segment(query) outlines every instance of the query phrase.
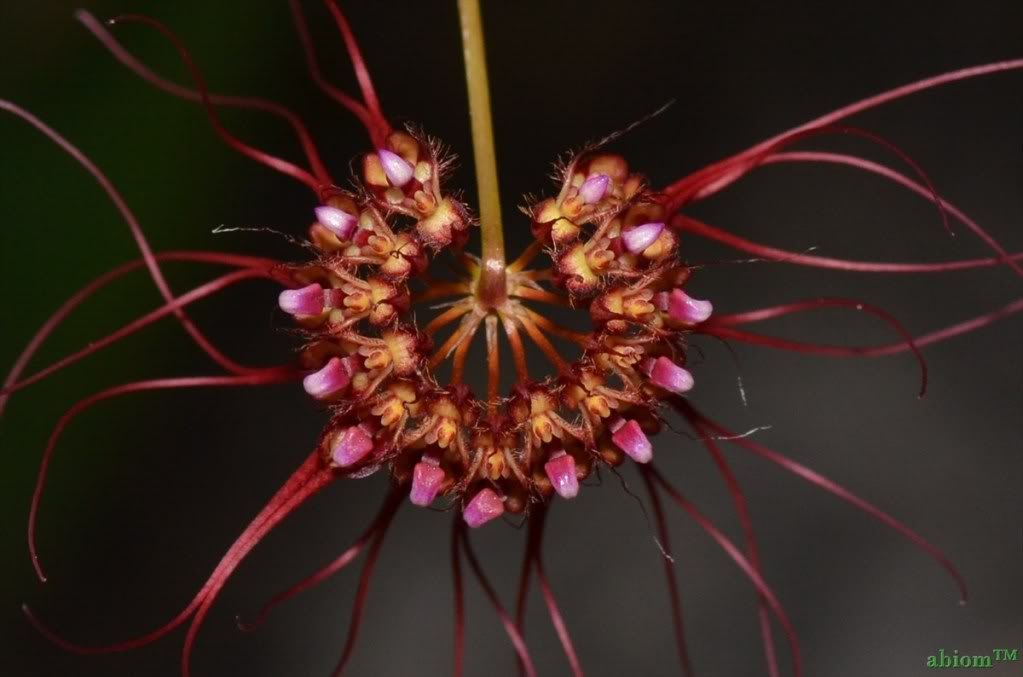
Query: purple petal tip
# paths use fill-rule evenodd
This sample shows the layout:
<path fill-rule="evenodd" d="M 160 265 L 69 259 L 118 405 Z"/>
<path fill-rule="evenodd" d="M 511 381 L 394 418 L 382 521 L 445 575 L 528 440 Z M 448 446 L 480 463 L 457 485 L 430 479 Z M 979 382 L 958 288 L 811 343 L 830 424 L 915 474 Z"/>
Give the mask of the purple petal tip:
<path fill-rule="evenodd" d="M 470 527 L 477 528 L 503 514 L 504 510 L 503 500 L 491 488 L 484 488 L 466 505 L 463 511 L 463 518 Z"/>
<path fill-rule="evenodd" d="M 435 499 L 445 478 L 444 472 L 439 466 L 436 460 L 425 456 L 414 468 L 411 490 L 409 496 L 411 502 L 415 505 L 422 507 L 428 507 Z"/>
<path fill-rule="evenodd" d="M 710 301 L 692 298 L 680 289 L 673 289 L 669 296 L 667 309 L 670 318 L 679 322 L 690 324 L 697 324 L 705 321 L 712 315 L 713 307 Z"/>
<path fill-rule="evenodd" d="M 651 222 L 636 226 L 626 231 L 623 231 L 621 237 L 626 248 L 630 253 L 637 254 L 644 250 L 656 241 L 664 229 L 665 225 L 663 222 Z"/>
<path fill-rule="evenodd" d="M 328 397 L 344 389 L 350 381 L 350 373 L 345 362 L 341 358 L 333 357 L 319 370 L 305 376 L 303 380 L 303 386 L 306 392 L 313 397 L 318 398 Z"/>
<path fill-rule="evenodd" d="M 612 442 L 637 463 L 648 463 L 652 458 L 652 445 L 635 420 L 629 420 L 624 422 L 619 421 L 612 435 Z"/>
<path fill-rule="evenodd" d="M 413 177 L 414 173 L 414 169 L 411 164 L 395 153 L 385 149 L 378 149 L 378 155 L 384 172 L 388 180 L 392 186 L 401 187 L 408 183 Z"/>
<path fill-rule="evenodd" d="M 694 385 L 694 379 L 690 372 L 663 356 L 657 358 L 653 363 L 648 373 L 651 381 L 657 386 L 678 394 L 684 393 L 692 389 Z"/>
<path fill-rule="evenodd" d="M 568 499 L 573 498 L 578 494 L 579 486 L 575 462 L 573 458 L 564 452 L 559 452 L 551 457 L 544 466 L 545 473 L 556 491 L 561 497 Z"/>
<path fill-rule="evenodd" d="M 324 303 L 324 290 L 319 284 L 313 283 L 302 288 L 282 291 L 279 296 L 279 307 L 285 312 L 292 315 L 317 315 L 323 311 Z"/>
<path fill-rule="evenodd" d="M 365 457 L 373 448 L 373 438 L 360 426 L 351 426 L 343 431 L 337 438 L 331 451 L 331 457 L 337 465 L 344 467 L 352 465 Z"/>
<path fill-rule="evenodd" d="M 348 240 L 356 228 L 358 220 L 356 216 L 338 208 L 325 205 L 316 207 L 314 211 L 318 222 L 329 230 L 342 241 Z"/>
<path fill-rule="evenodd" d="M 606 174 L 596 173 L 588 177 L 579 188 L 579 196 L 585 204 L 594 204 L 602 200 L 606 193 L 610 183 L 610 179 Z"/>

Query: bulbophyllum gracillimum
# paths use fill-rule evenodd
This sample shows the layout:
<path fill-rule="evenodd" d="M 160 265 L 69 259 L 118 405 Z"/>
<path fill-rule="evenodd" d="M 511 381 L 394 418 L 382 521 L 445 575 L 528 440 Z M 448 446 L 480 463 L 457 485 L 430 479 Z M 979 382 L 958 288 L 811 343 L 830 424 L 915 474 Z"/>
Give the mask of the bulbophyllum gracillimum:
<path fill-rule="evenodd" d="M 339 558 L 276 597 L 248 624 L 257 625 L 275 606 L 356 562 L 363 566 L 336 673 L 343 671 L 352 655 L 383 538 L 402 504 L 453 512 L 450 546 L 454 576 L 454 671 L 461 674 L 464 644 L 463 572 L 471 571 L 495 609 L 525 674 L 537 672 L 521 632 L 528 589 L 537 583 L 572 673 L 581 674 L 588 659 L 576 652 L 541 559 L 545 519 L 550 507 L 596 490 L 597 480 L 634 465 L 646 490 L 652 530 L 663 550 L 672 614 L 664 619 L 664 633 L 674 633 L 683 674 L 691 671 L 662 501 L 669 499 L 720 545 L 756 590 L 767 674 L 778 674 L 778 661 L 801 673 L 797 632 L 764 574 L 745 497 L 722 449 L 733 443 L 860 508 L 917 544 L 963 584 L 946 557 L 902 523 L 812 470 L 713 420 L 697 409 L 688 395 L 702 378 L 719 378 L 723 370 L 697 369 L 694 342 L 702 336 L 799 352 L 856 358 L 906 352 L 920 361 L 922 393 L 927 377 L 920 348 L 994 322 L 1023 308 L 1020 300 L 983 314 L 950 309 L 948 326 L 914 338 L 889 312 L 857 299 L 800 293 L 779 305 L 735 312 L 729 298 L 705 298 L 694 290 L 701 276 L 728 270 L 690 259 L 686 244 L 699 236 L 718 241 L 756 259 L 870 274 L 935 274 L 985 268 L 1015 284 L 1021 263 L 946 199 L 917 163 L 889 141 L 848 121 L 855 114 L 928 89 L 1023 67 L 1017 60 L 937 75 L 843 108 L 671 181 L 655 182 L 628 158 L 628 135 L 592 143 L 566 138 L 578 148 L 557 164 L 554 184 L 536 183 L 540 196 L 525 204 L 520 222 L 502 225 L 478 8 L 461 2 L 478 193 L 476 202 L 448 179 L 453 155 L 427 132 L 387 116 L 347 20 L 335 3 L 326 3 L 355 69 L 358 96 L 341 90 L 322 75 L 302 9 L 293 2 L 296 24 L 316 82 L 366 127 L 349 178 L 330 172 L 300 118 L 273 103 L 211 94 L 183 44 L 162 24 L 143 16 L 121 16 L 108 27 L 85 12 L 77 17 L 118 60 L 156 87 L 202 104 L 218 134 L 235 150 L 309 187 L 309 228 L 302 258 L 289 261 L 203 251 L 153 253 L 136 220 L 100 171 L 48 126 L 17 105 L 2 104 L 76 157 L 103 185 L 124 215 L 143 254 L 80 290 L 37 334 L 5 383 L 5 397 L 165 317 L 174 317 L 222 370 L 221 374 L 152 379 L 106 389 L 77 403 L 60 419 L 45 451 L 30 518 L 30 547 L 39 578 L 46 578 L 33 533 L 47 470 L 61 432 L 72 419 L 100 401 L 145 390 L 296 383 L 325 413 L 327 421 L 315 449 L 238 537 L 191 602 L 172 621 L 136 639 L 104 647 L 82 647 L 58 636 L 30 611 L 29 618 L 50 639 L 84 654 L 138 648 L 186 625 L 182 666 L 185 673 L 200 627 L 225 584 L 254 547 L 307 499 L 334 482 L 387 473 L 392 489 L 362 535 Z M 869 173 L 931 201 L 945 226 L 979 237 L 990 250 L 985 256 L 937 263 L 855 261 L 781 249 L 745 239 L 695 217 L 700 202 L 723 193 L 759 166 L 782 163 L 833 163 Z M 189 318 L 187 306 L 244 280 L 263 277 L 281 284 L 275 306 L 295 327 L 297 358 L 276 368 L 249 367 L 224 354 Z M 118 276 L 145 267 L 166 303 L 50 367 L 23 374 L 38 344 L 82 301 Z M 675 488 L 686 481 L 657 470 L 658 456 L 676 451 L 673 416 L 681 417 L 726 484 L 743 531 L 736 545 Z M 747 330 L 750 324 L 828 307 L 864 312 L 890 327 L 893 339 L 877 346 L 835 345 L 785 339 Z M 498 529 L 507 523 L 529 525 L 517 599 L 506 610 L 470 545 L 469 529 Z M 303 150 L 302 160 L 284 159 L 237 137 L 220 118 L 227 107 L 262 109 L 291 123 Z M 175 46 L 192 79 L 188 85 L 164 79 L 126 51 L 112 31 L 155 31 Z M 165 261 L 218 263 L 234 270 L 183 294 L 172 291 L 162 275 Z M 807 143 L 841 135 L 886 152 L 890 166 L 852 154 L 807 150 Z M 532 243 L 520 252 L 504 252 L 505 227 L 531 233 Z M 486 346 L 483 366 L 468 363 L 473 342 Z M 472 389 L 469 371 L 485 370 L 484 388 Z M 526 357 L 533 348 L 547 361 L 542 369 Z M 580 321 L 570 327 L 562 322 L 565 307 Z"/>

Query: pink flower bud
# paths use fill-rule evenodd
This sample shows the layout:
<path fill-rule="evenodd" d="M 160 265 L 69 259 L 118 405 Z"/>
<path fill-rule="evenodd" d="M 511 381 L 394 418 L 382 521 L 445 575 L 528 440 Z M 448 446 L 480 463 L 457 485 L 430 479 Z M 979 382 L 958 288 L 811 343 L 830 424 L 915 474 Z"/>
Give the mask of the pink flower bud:
<path fill-rule="evenodd" d="M 337 357 L 333 357 L 321 369 L 306 376 L 303 380 L 303 387 L 308 394 L 315 398 L 325 398 L 341 391 L 349 384 L 351 375 L 347 364 Z"/>
<path fill-rule="evenodd" d="M 578 494 L 579 486 L 574 458 L 562 451 L 553 454 L 544 466 L 545 473 L 556 491 L 561 497 L 568 499 L 573 498 Z"/>
<path fill-rule="evenodd" d="M 465 507 L 463 511 L 463 518 L 470 527 L 477 528 L 503 514 L 504 510 L 503 500 L 489 487 L 481 490 Z"/>
<path fill-rule="evenodd" d="M 429 506 L 435 499 L 445 478 L 445 472 L 439 467 L 439 463 L 434 457 L 424 456 L 420 462 L 416 464 L 413 470 L 412 484 L 409 497 L 411 502 L 415 505 L 423 507 Z"/>
<path fill-rule="evenodd" d="M 365 457 L 373 448 L 373 437 L 361 426 L 352 426 L 339 433 L 331 449 L 331 458 L 338 466 L 345 467 L 352 465 Z"/>
<path fill-rule="evenodd" d="M 622 232 L 621 237 L 626 248 L 630 253 L 637 254 L 644 250 L 656 241 L 666 226 L 663 222 L 651 222 L 636 226 L 628 230 Z"/>
<path fill-rule="evenodd" d="M 612 442 L 634 460 L 638 463 L 648 463 L 652 458 L 652 445 L 635 420 L 619 419 L 610 425 L 612 432 Z"/>
<path fill-rule="evenodd" d="M 666 357 L 662 356 L 650 362 L 647 369 L 647 373 L 652 383 L 666 390 L 680 394 L 691 390 L 694 385 L 694 379 L 690 372 L 675 363 Z"/>
<path fill-rule="evenodd" d="M 670 318 L 675 321 L 687 324 L 697 324 L 705 321 L 712 315 L 713 307 L 710 301 L 692 298 L 680 289 L 675 289 L 670 292 L 667 311 Z"/>
<path fill-rule="evenodd" d="M 313 283 L 302 288 L 282 291 L 279 296 L 279 307 L 285 312 L 292 315 L 303 316 L 319 315 L 323 311 L 324 305 L 324 289 L 317 283 Z"/>
<path fill-rule="evenodd" d="M 314 211 L 318 222 L 329 230 L 342 241 L 346 241 L 350 238 L 356 227 L 358 220 L 356 216 L 338 208 L 324 205 L 316 207 Z"/>
<path fill-rule="evenodd" d="M 589 176 L 580 187 L 578 191 L 579 196 L 585 204 L 594 204 L 602 200 L 606 193 L 610 182 L 610 178 L 606 174 L 596 173 Z"/>
<path fill-rule="evenodd" d="M 401 187 L 408 183 L 413 177 L 414 173 L 414 169 L 411 164 L 395 153 L 385 149 L 379 149 L 378 154 L 383 170 L 388 180 L 392 186 Z"/>

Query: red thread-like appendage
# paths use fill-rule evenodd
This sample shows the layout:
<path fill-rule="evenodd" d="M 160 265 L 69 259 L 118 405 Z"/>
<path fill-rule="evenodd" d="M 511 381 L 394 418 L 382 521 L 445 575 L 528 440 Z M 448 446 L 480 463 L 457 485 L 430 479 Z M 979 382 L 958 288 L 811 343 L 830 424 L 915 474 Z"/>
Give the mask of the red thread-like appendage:
<path fill-rule="evenodd" d="M 251 549 L 277 525 L 307 499 L 328 484 L 335 475 L 324 468 L 317 452 L 313 452 L 251 522 L 225 554 L 209 578 L 189 604 L 169 622 L 150 632 L 129 640 L 105 646 L 85 646 L 68 642 L 45 626 L 26 605 L 23 610 L 30 622 L 50 641 L 66 650 L 81 654 L 99 654 L 125 651 L 144 646 L 156 641 L 174 630 L 195 615 L 195 619 L 187 637 L 183 654 L 182 674 L 188 677 L 189 671 L 187 662 L 198 626 L 212 602 L 234 570 Z"/>
<path fill-rule="evenodd" d="M 37 516 L 50 464 L 58 441 L 64 429 L 77 416 L 101 401 L 137 392 L 198 387 L 217 387 L 258 386 L 284 382 L 297 379 L 299 374 L 289 369 L 269 369 L 265 372 L 234 376 L 207 376 L 154 379 L 123 384 L 106 389 L 81 400 L 70 408 L 58 421 L 52 431 L 43 454 L 31 503 L 28 521 L 28 545 L 33 565 L 40 580 L 45 582 L 47 578 L 40 563 L 35 538 Z"/>
<path fill-rule="evenodd" d="M 697 411 L 687 401 L 673 398 L 672 405 L 686 416 L 698 421 L 704 426 L 739 446 L 780 466 L 791 473 L 829 492 L 845 501 L 894 530 L 928 554 L 950 574 L 958 587 L 961 597 L 960 602 L 965 603 L 967 596 L 967 587 L 963 577 L 943 552 L 898 520 L 824 476 L 773 450 L 752 440 L 735 434 Z"/>
<path fill-rule="evenodd" d="M 5 110 L 25 121 L 48 138 L 89 172 L 105 192 L 129 227 L 148 269 L 160 293 L 168 303 L 172 302 L 173 296 L 146 238 L 136 218 L 112 183 L 98 167 L 75 146 L 35 116 L 15 104 L 5 100 L 0 100 L 0 110 Z M 254 369 L 238 364 L 226 357 L 207 339 L 180 308 L 174 308 L 174 315 L 186 331 L 200 347 L 206 353 L 219 365 L 229 371 L 236 373 L 247 373 Z"/>
<path fill-rule="evenodd" d="M 6 389 L 14 385 L 44 341 L 57 329 L 70 314 L 92 295 L 112 282 L 135 270 L 146 266 L 145 260 L 137 259 L 110 270 L 91 281 L 77 291 L 60 306 L 39 328 L 19 355 L 0 388 L 4 388 L 4 394 L 0 395 L 0 414 L 3 413 L 10 395 Z M 202 251 L 171 251 L 155 254 L 156 261 L 185 261 L 218 264 L 244 268 L 259 268 L 268 270 L 278 263 L 274 261 L 262 258 Z"/>
<path fill-rule="evenodd" d="M 65 357 L 21 380 L 4 387 L 0 392 L 0 396 L 6 397 L 15 392 L 35 383 L 68 366 L 130 335 L 164 317 L 172 314 L 191 303 L 211 295 L 243 280 L 269 277 L 269 271 L 243 269 L 217 278 L 182 295 L 95 341 L 71 355 Z M 246 368 L 240 376 L 252 375 L 264 372 L 266 368 Z"/>
<path fill-rule="evenodd" d="M 683 232 L 688 232 L 721 242 L 733 248 L 769 260 L 785 263 L 857 272 L 906 274 L 915 273 L 938 273 L 998 266 L 1006 262 L 1001 258 L 980 258 L 931 263 L 875 262 L 854 261 L 830 257 L 823 257 L 790 251 L 754 242 L 685 215 L 677 215 L 672 222 L 673 227 Z M 1023 252 L 1008 254 L 1010 261 L 1023 261 Z"/>
<path fill-rule="evenodd" d="M 669 497 L 684 511 L 716 542 L 744 573 L 763 598 L 782 627 L 788 641 L 793 660 L 794 674 L 799 677 L 803 674 L 797 635 L 788 617 L 773 591 L 766 583 L 757 570 L 728 538 L 723 535 L 697 508 L 682 495 L 652 466 L 643 467 L 643 472 L 650 472 L 654 479 L 665 491 Z"/>
<path fill-rule="evenodd" d="M 374 147 L 381 147 L 390 129 L 385 120 L 383 127 L 364 105 L 348 94 L 326 80 L 319 67 L 313 44 L 305 18 L 298 0 L 289 0 L 289 3 L 308 69 L 315 84 L 328 96 L 333 99 L 352 113 L 365 127 Z"/>
<path fill-rule="evenodd" d="M 209 93 L 205 80 L 184 44 L 172 31 L 159 21 L 143 15 L 125 14 L 109 20 L 108 25 L 131 23 L 139 23 L 152 27 L 162 34 L 175 48 L 194 81 L 210 123 L 214 130 L 228 146 L 255 161 L 305 184 L 319 196 L 327 186 L 310 172 L 290 162 L 265 152 L 244 142 L 227 130 L 220 119 Z"/>
<path fill-rule="evenodd" d="M 536 677 L 536 671 L 527 647 L 514 622 L 505 610 L 492 586 L 486 576 L 472 548 L 468 538 L 467 531 L 463 525 L 459 523 L 458 530 L 458 536 L 477 581 L 484 592 L 505 630 L 517 654 L 518 658 L 522 663 L 527 677 Z"/>
<path fill-rule="evenodd" d="M 872 173 L 888 179 L 925 198 L 930 198 L 931 194 L 928 189 L 889 167 L 855 156 L 836 153 L 805 151 L 793 151 L 772 154 L 766 157 L 763 164 L 786 162 L 817 162 L 844 165 Z M 1000 243 L 975 221 L 955 206 L 943 198 L 939 198 L 944 211 L 953 216 L 1002 257 L 1000 262 L 1010 267 L 1023 277 L 1023 268 L 1018 261 L 1020 255 L 1013 256 L 1002 247 Z"/>
<path fill-rule="evenodd" d="M 721 328 L 762 321 L 801 311 L 832 307 L 850 308 L 867 313 L 884 321 L 903 337 L 903 345 L 912 352 L 918 363 L 921 375 L 920 398 L 926 393 L 928 378 L 926 362 L 913 337 L 903 325 L 889 313 L 877 307 L 855 299 L 825 297 L 821 298 L 795 302 L 736 314 L 716 315 L 700 327 L 700 331 L 724 338 L 736 338 L 743 340 L 737 335 L 721 334 Z M 821 352 L 825 354 L 835 354 L 829 352 L 830 346 L 817 346 L 821 351 L 809 350 L 805 352 Z M 778 347 L 783 347 L 787 342 L 780 339 Z M 797 345 L 789 342 L 788 346 Z M 765 342 L 764 345 L 773 345 Z"/>
<path fill-rule="evenodd" d="M 680 593 L 677 578 L 674 567 L 675 562 L 670 542 L 670 535 L 662 502 L 649 473 L 640 473 L 644 481 L 654 513 L 657 536 L 662 553 L 663 563 L 671 608 L 672 622 L 679 662 L 684 677 L 692 677 L 693 671 L 686 640 L 684 620 Z"/>

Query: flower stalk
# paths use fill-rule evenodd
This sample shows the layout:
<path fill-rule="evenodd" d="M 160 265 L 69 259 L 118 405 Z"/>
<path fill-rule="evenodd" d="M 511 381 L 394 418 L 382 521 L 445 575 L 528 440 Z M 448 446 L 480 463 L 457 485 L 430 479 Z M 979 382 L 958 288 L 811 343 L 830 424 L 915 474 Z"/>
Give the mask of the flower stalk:
<path fill-rule="evenodd" d="M 469 105 L 475 169 L 478 189 L 478 205 L 480 218 L 482 266 L 476 293 L 483 305 L 495 309 L 506 297 L 506 269 L 502 220 L 485 50 L 485 43 L 479 5 L 479 0 L 459 0 L 458 5 L 463 41 L 465 68 Z"/>

